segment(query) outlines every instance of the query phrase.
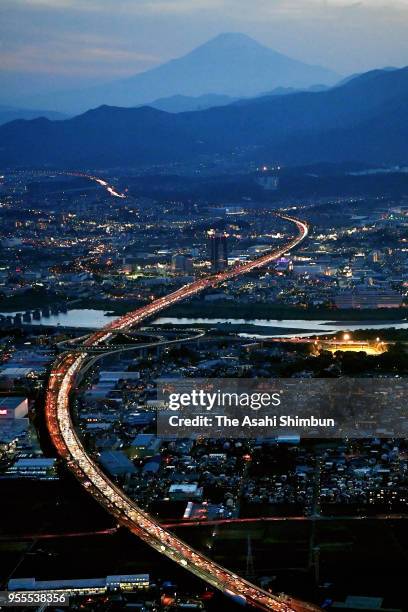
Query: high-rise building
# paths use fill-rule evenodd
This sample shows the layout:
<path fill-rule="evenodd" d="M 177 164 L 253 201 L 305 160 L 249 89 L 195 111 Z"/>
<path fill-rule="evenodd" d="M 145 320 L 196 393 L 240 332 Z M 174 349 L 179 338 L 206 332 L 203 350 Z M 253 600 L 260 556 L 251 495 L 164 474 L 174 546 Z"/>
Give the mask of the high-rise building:
<path fill-rule="evenodd" d="M 173 272 L 180 273 L 193 273 L 193 262 L 191 256 L 187 255 L 179 254 L 175 254 L 177 255 L 173 255 L 171 265 Z"/>
<path fill-rule="evenodd" d="M 272 166 L 274 167 L 262 166 L 259 170 L 256 176 L 256 182 L 266 191 L 276 191 L 279 189 L 279 185 L 280 181 L 279 176 L 280 167 Z"/>
<path fill-rule="evenodd" d="M 209 249 L 209 253 L 212 271 L 216 272 L 222 270 L 228 267 L 228 235 L 223 232 L 218 232 L 214 230 L 210 230 L 208 233 Z"/>

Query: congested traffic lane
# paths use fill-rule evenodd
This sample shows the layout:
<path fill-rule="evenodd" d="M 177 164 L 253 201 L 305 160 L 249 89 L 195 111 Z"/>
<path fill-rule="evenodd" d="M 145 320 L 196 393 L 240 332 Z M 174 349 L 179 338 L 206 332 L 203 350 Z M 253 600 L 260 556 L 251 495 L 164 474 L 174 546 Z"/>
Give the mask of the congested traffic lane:
<path fill-rule="evenodd" d="M 46 419 L 51 438 L 59 454 L 84 487 L 123 525 L 163 555 L 173 560 L 213 586 L 240 601 L 265 611 L 288 612 L 312 612 L 318 609 L 314 606 L 286 596 L 274 595 L 254 585 L 221 566 L 188 545 L 165 529 L 147 513 L 142 510 L 113 483 L 108 478 L 88 455 L 75 430 L 71 417 L 69 403 L 71 392 L 75 390 L 77 378 L 88 359 L 86 349 L 107 342 L 115 332 L 134 326 L 173 304 L 193 296 L 207 288 L 212 287 L 271 262 L 302 242 L 308 234 L 308 226 L 304 222 L 286 215 L 279 215 L 284 219 L 293 222 L 298 230 L 298 235 L 288 243 L 254 260 L 196 281 L 122 317 L 89 337 L 84 343 L 84 351 L 80 353 L 65 353 L 55 362 L 50 377 L 46 401 Z"/>

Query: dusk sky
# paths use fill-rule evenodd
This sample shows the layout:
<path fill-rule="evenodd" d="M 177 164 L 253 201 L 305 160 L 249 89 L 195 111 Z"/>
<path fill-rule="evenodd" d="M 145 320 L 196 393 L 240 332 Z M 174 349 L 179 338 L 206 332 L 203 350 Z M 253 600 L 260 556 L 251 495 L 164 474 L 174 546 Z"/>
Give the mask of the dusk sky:
<path fill-rule="evenodd" d="M 291 0 L 0 0 L 1 79 L 4 87 L 19 88 L 21 93 L 107 81 L 136 73 L 183 54 L 221 32 L 243 32 L 276 50 L 307 62 L 325 65 L 344 75 L 377 67 L 408 65 L 408 0 Z"/>

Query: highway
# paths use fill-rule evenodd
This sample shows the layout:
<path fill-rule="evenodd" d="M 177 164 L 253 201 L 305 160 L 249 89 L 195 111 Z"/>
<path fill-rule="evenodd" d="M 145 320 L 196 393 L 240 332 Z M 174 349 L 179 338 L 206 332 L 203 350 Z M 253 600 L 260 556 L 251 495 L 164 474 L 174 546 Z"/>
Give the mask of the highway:
<path fill-rule="evenodd" d="M 69 172 L 61 172 L 61 174 L 86 178 L 98 184 L 104 188 L 111 196 L 122 199 L 126 199 L 126 195 L 117 191 L 116 189 L 105 180 L 95 176 L 80 172 Z"/>
<path fill-rule="evenodd" d="M 388 521 L 407 520 L 408 514 L 380 514 L 378 515 L 339 515 L 333 516 L 313 515 L 307 516 L 303 515 L 297 516 L 274 516 L 243 518 L 230 518 L 212 519 L 208 520 L 204 519 L 193 519 L 167 522 L 162 524 L 166 529 L 184 527 L 205 527 L 244 524 L 257 524 L 273 522 L 303 522 L 360 521 L 364 520 L 377 521 Z"/>
<path fill-rule="evenodd" d="M 272 262 L 300 244 L 308 236 L 308 225 L 302 221 L 284 214 L 278 214 L 281 218 L 294 224 L 297 230 L 297 236 L 284 245 L 256 259 L 195 281 L 124 316 L 91 335 L 82 344 L 83 352 L 69 351 L 61 355 L 53 365 L 47 391 L 45 413 L 48 430 L 57 452 L 85 489 L 123 525 L 153 548 L 243 605 L 251 606 L 260 610 L 280 612 L 315 612 L 320 608 L 285 595 L 275 595 L 256 586 L 216 563 L 184 542 L 167 530 L 134 502 L 108 478 L 94 461 L 89 457 L 76 432 L 70 414 L 70 394 L 75 391 L 77 382 L 93 348 L 109 341 L 118 330 L 125 330 L 138 325 L 170 306 L 191 297 L 208 288 L 213 287 Z"/>

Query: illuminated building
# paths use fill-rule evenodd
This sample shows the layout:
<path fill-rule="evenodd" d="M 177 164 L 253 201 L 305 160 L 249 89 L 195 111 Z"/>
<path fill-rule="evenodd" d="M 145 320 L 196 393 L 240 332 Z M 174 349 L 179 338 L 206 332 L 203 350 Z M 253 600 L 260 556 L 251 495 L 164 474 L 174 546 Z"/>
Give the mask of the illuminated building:
<path fill-rule="evenodd" d="M 104 578 L 39 581 L 34 578 L 20 578 L 8 580 L 8 591 L 29 591 L 62 593 L 72 595 L 82 595 L 103 594 L 110 591 L 120 590 L 123 591 L 130 591 L 149 588 L 150 584 L 150 579 L 149 574 L 137 574 L 133 575 L 114 575 Z"/>
<path fill-rule="evenodd" d="M 173 255 L 172 260 L 171 266 L 173 272 L 180 272 L 185 273 L 183 272 L 191 273 L 193 270 L 193 266 L 192 257 L 181 254 Z"/>
<path fill-rule="evenodd" d="M 56 459 L 52 458 L 37 457 L 33 458 L 19 458 L 6 472 L 6 477 L 25 478 L 43 480 L 52 480 L 57 478 L 56 467 Z"/>
<path fill-rule="evenodd" d="M 0 420 L 7 419 L 17 419 L 22 418 L 26 416 L 28 412 L 28 402 L 27 398 L 23 397 L 2 397 L 0 400 Z"/>
<path fill-rule="evenodd" d="M 228 242 L 227 244 L 228 234 L 221 232 L 217 232 L 213 230 L 208 231 L 209 253 L 212 271 L 217 272 L 226 269 L 228 266 Z"/>
<path fill-rule="evenodd" d="M 128 453 L 131 458 L 144 458 L 151 457 L 155 455 L 159 452 L 161 444 L 161 440 L 153 434 L 138 434 L 132 443 Z"/>
<path fill-rule="evenodd" d="M 389 308 L 399 308 L 402 304 L 402 297 L 398 292 L 388 289 L 378 289 L 369 287 L 353 290 L 340 292 L 335 298 L 335 304 L 338 309 L 366 309 Z"/>

